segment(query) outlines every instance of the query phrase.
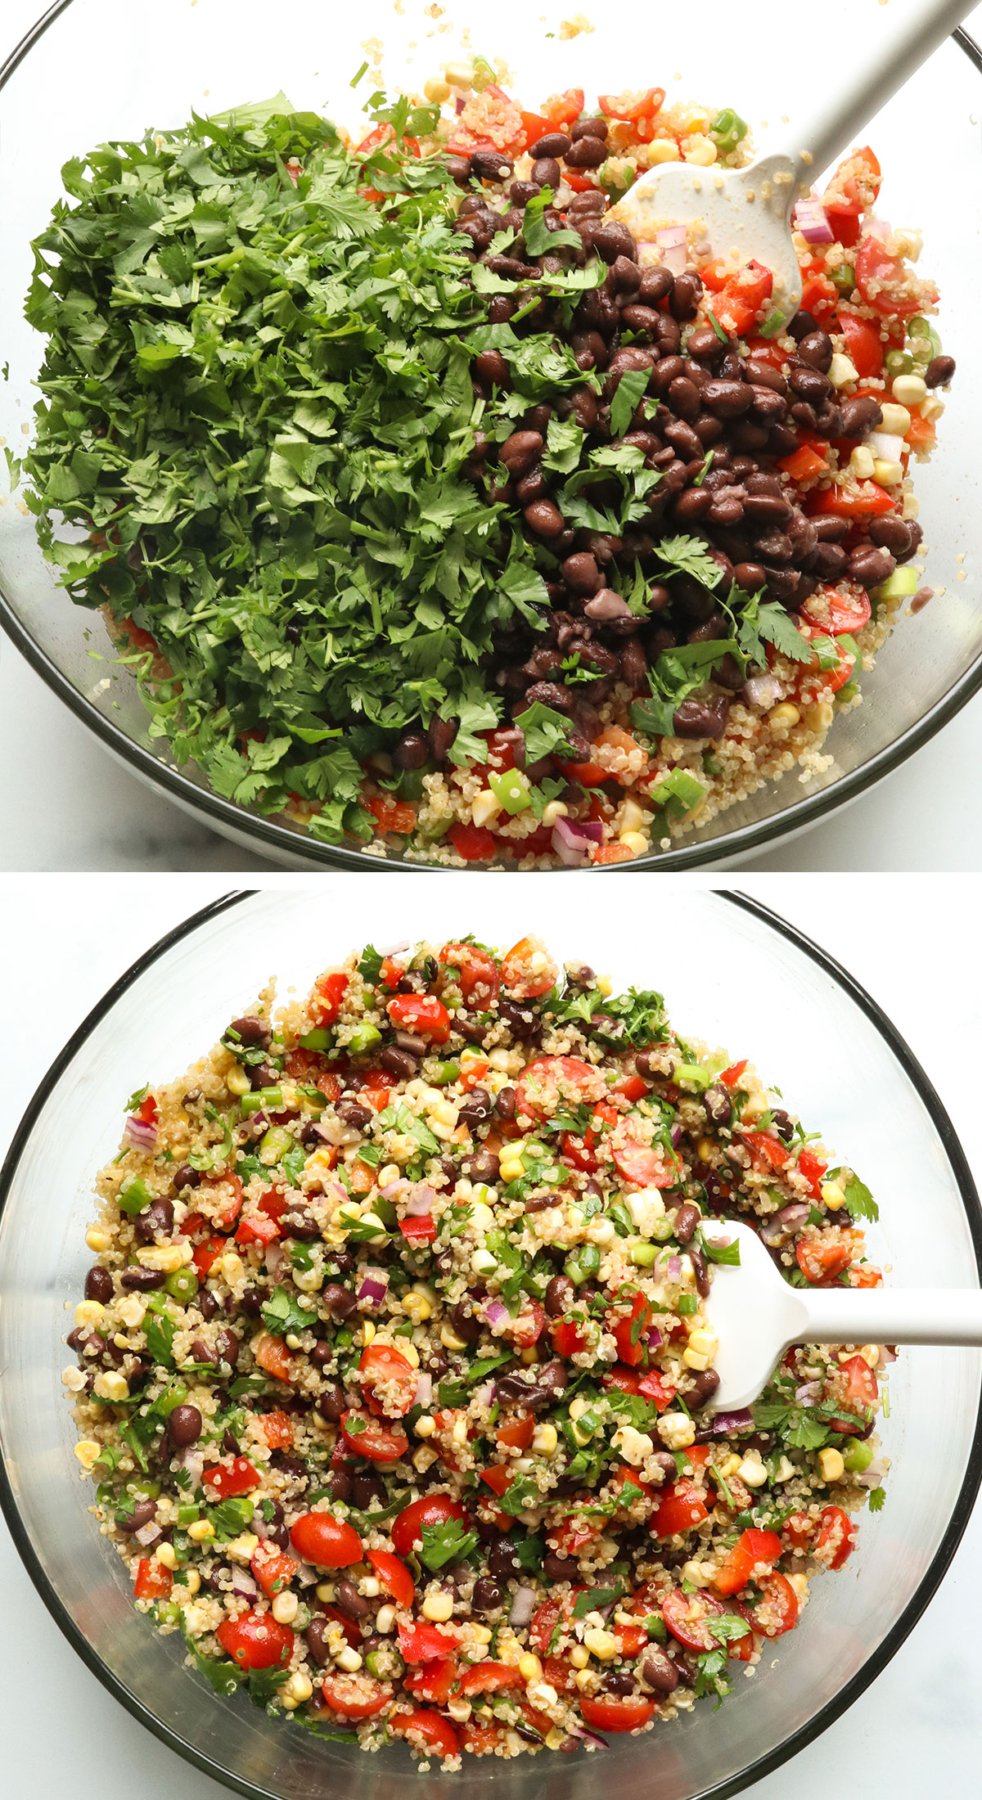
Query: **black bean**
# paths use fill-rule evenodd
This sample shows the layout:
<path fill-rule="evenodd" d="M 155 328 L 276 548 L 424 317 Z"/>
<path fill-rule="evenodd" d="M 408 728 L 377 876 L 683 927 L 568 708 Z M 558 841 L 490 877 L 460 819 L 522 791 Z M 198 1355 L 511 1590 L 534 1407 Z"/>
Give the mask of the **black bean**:
<path fill-rule="evenodd" d="M 553 1359 L 549 1363 L 539 1366 L 536 1371 L 536 1385 L 548 1392 L 556 1393 L 563 1390 L 568 1384 L 569 1376 L 566 1367 L 560 1359 Z"/>
<path fill-rule="evenodd" d="M 270 1041 L 269 1029 L 260 1019 L 252 1015 L 247 1015 L 233 1020 L 229 1029 L 236 1034 L 244 1045 L 252 1047 L 261 1045 L 265 1047 Z"/>
<path fill-rule="evenodd" d="M 635 1692 L 635 1685 L 633 1677 L 626 1671 L 616 1671 L 603 1677 L 602 1686 L 604 1690 L 619 1696 L 629 1696 Z"/>
<path fill-rule="evenodd" d="M 711 1285 L 706 1258 L 700 1249 L 690 1247 L 689 1253 L 698 1292 L 703 1298 L 708 1297 Z"/>
<path fill-rule="evenodd" d="M 733 419 L 749 409 L 753 401 L 753 392 L 749 385 L 739 380 L 728 378 L 714 378 L 705 384 L 701 391 L 702 403 L 713 413 L 724 419 Z"/>
<path fill-rule="evenodd" d="M 175 1446 L 183 1448 L 195 1443 L 201 1435 L 203 1424 L 202 1414 L 196 1406 L 189 1404 L 181 1404 L 174 1408 L 168 1417 L 167 1425 L 168 1435 Z"/>
<path fill-rule="evenodd" d="M 924 373 L 924 379 L 928 388 L 946 385 L 951 381 L 956 369 L 955 359 L 949 355 L 939 354 L 930 361 Z"/>
<path fill-rule="evenodd" d="M 608 152 L 605 142 L 590 133 L 577 139 L 565 154 L 564 159 L 568 167 L 575 169 L 597 169 L 606 161 Z"/>
<path fill-rule="evenodd" d="M 415 1077 L 418 1066 L 417 1060 L 407 1052 L 394 1045 L 385 1047 L 379 1055 L 379 1062 L 388 1071 L 402 1080 L 407 1081 Z"/>
<path fill-rule="evenodd" d="M 789 518 L 793 509 L 792 503 L 786 495 L 760 492 L 748 492 L 744 504 L 744 510 L 749 518 L 769 526 L 781 524 Z"/>
<path fill-rule="evenodd" d="M 547 539 L 557 537 L 564 527 L 563 515 L 552 500 L 539 499 L 535 501 L 524 509 L 524 517 L 528 526 L 536 535 Z"/>
<path fill-rule="evenodd" d="M 498 998 L 498 1015 L 507 1026 L 513 1038 L 520 1042 L 533 1040 L 541 1035 L 542 1022 L 538 1014 L 530 1007 L 508 998 Z"/>
<path fill-rule="evenodd" d="M 714 1368 L 694 1373 L 691 1385 L 684 1397 L 690 1408 L 698 1409 L 705 1405 L 716 1393 L 720 1385 L 720 1376 Z"/>
<path fill-rule="evenodd" d="M 423 767 L 429 758 L 429 745 L 425 734 L 420 731 L 408 731 L 397 742 L 394 753 L 394 760 L 399 768 L 409 771 Z"/>
<path fill-rule="evenodd" d="M 357 1305 L 356 1295 L 352 1290 L 336 1282 L 328 1282 L 321 1291 L 321 1301 L 334 1319 L 345 1319 L 353 1313 Z"/>
<path fill-rule="evenodd" d="M 257 1317 L 267 1297 L 267 1291 L 254 1284 L 250 1284 L 243 1291 L 240 1298 L 240 1307 L 248 1316 Z"/>
<path fill-rule="evenodd" d="M 664 1695 L 672 1693 L 678 1685 L 679 1675 L 672 1661 L 667 1654 L 655 1646 L 651 1646 L 645 1653 L 639 1666 L 639 1675 L 642 1682 L 649 1690 Z"/>
<path fill-rule="evenodd" d="M 461 1302 L 450 1309 L 450 1317 L 457 1335 L 467 1343 L 472 1344 L 478 1341 L 481 1334 L 481 1328 L 480 1321 Z"/>
<path fill-rule="evenodd" d="M 502 1537 L 492 1544 L 488 1552 L 487 1563 L 490 1574 L 501 1582 L 521 1574 L 521 1565 L 510 1540 L 506 1537 Z"/>
<path fill-rule="evenodd" d="M 601 219 L 599 223 L 592 228 L 591 237 L 593 246 L 604 261 L 612 265 L 620 255 L 636 261 L 636 243 L 631 233 L 626 226 L 617 221 Z M 588 139 L 580 142 L 592 142 Z"/>
<path fill-rule="evenodd" d="M 553 158 L 547 156 L 538 159 L 533 162 L 531 173 L 531 178 L 540 188 L 547 187 L 554 193 L 561 182 L 561 171 L 558 162 Z"/>
<path fill-rule="evenodd" d="M 488 1183 L 496 1181 L 499 1173 L 499 1155 L 483 1146 L 477 1153 L 463 1159 L 464 1173 L 472 1180 Z"/>
<path fill-rule="evenodd" d="M 545 134 L 528 147 L 528 153 L 534 160 L 540 158 L 563 158 L 570 147 L 571 137 L 564 132 L 552 131 Z"/>
<path fill-rule="evenodd" d="M 316 1404 L 317 1411 L 326 1419 L 332 1422 L 337 1422 L 347 1408 L 343 1389 L 337 1381 L 328 1381 L 317 1397 Z"/>
<path fill-rule="evenodd" d="M 675 1218 L 674 1227 L 674 1233 L 679 1243 L 684 1245 L 690 1242 L 699 1223 L 701 1218 L 700 1210 L 694 1202 L 685 1202 L 679 1208 Z"/>
<path fill-rule="evenodd" d="M 509 368 L 500 351 L 488 349 L 479 352 L 474 361 L 474 369 L 479 380 L 487 387 L 509 388 L 511 384 Z"/>
<path fill-rule="evenodd" d="M 722 345 L 716 333 L 711 327 L 697 327 L 689 335 L 686 346 L 688 355 L 698 360 L 711 360 L 721 353 Z"/>
<path fill-rule="evenodd" d="M 331 1472 L 328 1484 L 331 1496 L 335 1500 L 347 1502 L 350 1498 L 352 1485 L 352 1479 L 348 1471 L 344 1469 L 336 1469 Z"/>
<path fill-rule="evenodd" d="M 349 1618 L 358 1620 L 371 1614 L 372 1608 L 367 1598 L 360 1595 L 353 1581 L 347 1577 L 341 1577 L 335 1584 L 335 1606 Z"/>
<path fill-rule="evenodd" d="M 385 1491 L 383 1483 L 379 1477 L 366 1474 L 354 1474 L 351 1480 L 351 1501 L 358 1510 L 368 1511 L 374 1499 L 383 1506 L 385 1502 Z"/>
<path fill-rule="evenodd" d="M 599 567 L 595 557 L 588 553 L 580 551 L 566 558 L 561 566 L 561 572 L 568 587 L 576 594 L 593 595 L 600 586 L 602 580 Z"/>
<path fill-rule="evenodd" d="M 833 351 L 832 338 L 823 330 L 819 329 L 806 335 L 798 344 L 798 358 L 825 374 L 830 367 Z"/>
<path fill-rule="evenodd" d="M 106 1306 L 113 1298 L 114 1288 L 113 1280 L 108 1270 L 100 1265 L 94 1265 L 87 1273 L 84 1286 L 84 1298 Z"/>
<path fill-rule="evenodd" d="M 667 268 L 660 266 L 646 266 L 642 269 L 639 287 L 639 297 L 642 303 L 651 306 L 657 306 L 659 302 L 672 292 L 674 285 L 674 277 Z"/>
<path fill-rule="evenodd" d="M 481 179 L 501 183 L 513 173 L 513 162 L 509 157 L 495 150 L 478 150 L 472 153 L 470 160 L 471 174 Z"/>
<path fill-rule="evenodd" d="M 575 1301 L 575 1289 L 571 1280 L 565 1275 L 557 1274 L 551 1278 L 546 1289 L 544 1303 L 546 1313 L 551 1317 L 560 1317 Z"/>
<path fill-rule="evenodd" d="M 726 1087 L 721 1083 L 713 1083 L 704 1092 L 702 1098 L 707 1114 L 714 1124 L 720 1127 L 725 1127 L 730 1123 L 732 1116 L 732 1102 Z"/>
<path fill-rule="evenodd" d="M 169 1236 L 173 1228 L 174 1213 L 173 1204 L 169 1199 L 158 1198 L 134 1218 L 134 1234 L 138 1242 L 144 1245 L 151 1244 L 161 1237 Z"/>
<path fill-rule="evenodd" d="M 871 396 L 856 396 L 844 401 L 841 408 L 841 435 L 848 438 L 860 438 L 878 427 L 882 422 L 882 411 L 878 401 Z"/>
<path fill-rule="evenodd" d="M 514 1088 L 509 1086 L 499 1090 L 495 1100 L 495 1110 L 498 1116 L 504 1119 L 510 1119 L 514 1117 L 517 1103 L 517 1096 Z"/>
<path fill-rule="evenodd" d="M 863 546 L 853 552 L 848 561 L 848 573 L 850 577 L 868 589 L 876 586 L 887 579 L 896 565 L 896 558 L 886 549 L 881 547 Z"/>
<path fill-rule="evenodd" d="M 675 278 L 669 301 L 670 312 L 676 321 L 683 322 L 694 317 L 698 309 L 698 304 L 703 292 L 703 284 L 698 274 L 692 270 L 686 270 Z"/>
<path fill-rule="evenodd" d="M 713 494 L 703 487 L 685 489 L 674 500 L 674 513 L 677 520 L 683 524 L 696 522 L 707 514 L 713 504 Z"/>
<path fill-rule="evenodd" d="M 701 700 L 694 697 L 684 700 L 675 711 L 673 719 L 673 731 L 675 735 L 684 738 L 707 738 L 717 740 L 724 736 L 730 703 L 722 696 L 711 699 Z"/>
<path fill-rule="evenodd" d="M 550 1553 L 545 1556 L 543 1566 L 544 1573 L 551 1581 L 572 1583 L 579 1581 L 579 1570 L 576 1561 L 571 1558 L 562 1557 L 554 1553 Z"/>
<path fill-rule="evenodd" d="M 163 1286 L 165 1277 L 163 1272 L 140 1266 L 132 1266 L 123 1271 L 121 1277 L 121 1286 L 128 1291 L 148 1292 Z"/>
<path fill-rule="evenodd" d="M 909 553 L 912 539 L 909 525 L 896 515 L 888 515 L 870 520 L 867 530 L 872 543 L 889 550 L 894 557 L 899 558 Z"/>
<path fill-rule="evenodd" d="M 371 1123 L 373 1115 L 371 1110 L 354 1099 L 342 1098 L 336 1104 L 336 1112 L 346 1125 L 353 1129 L 362 1130 Z"/>
<path fill-rule="evenodd" d="M 478 1579 L 474 1587 L 471 1602 L 472 1611 L 485 1614 L 495 1610 L 501 1606 L 503 1601 L 503 1590 L 499 1583 L 486 1576 Z"/>
<path fill-rule="evenodd" d="M 544 448 L 544 439 L 542 433 L 536 430 L 523 429 L 514 432 L 503 442 L 498 453 L 500 460 L 513 476 L 523 475 L 536 463 Z"/>
<path fill-rule="evenodd" d="M 197 1187 L 201 1180 L 201 1174 L 188 1164 L 179 1166 L 173 1177 L 173 1184 L 175 1191 L 180 1192 Z"/>
<path fill-rule="evenodd" d="M 573 140 L 577 141 L 584 136 L 593 136 L 603 140 L 607 139 L 609 131 L 608 121 L 601 117 L 593 117 L 577 121 L 572 125 L 570 133 Z"/>
<path fill-rule="evenodd" d="M 217 1359 L 234 1367 L 237 1363 L 240 1350 L 240 1343 L 238 1337 L 229 1329 L 223 1327 L 218 1330 L 215 1339 L 215 1348 Z"/>
<path fill-rule="evenodd" d="M 329 1645 L 329 1636 L 333 1622 L 319 1614 L 314 1616 L 304 1635 L 308 1652 L 312 1661 L 319 1667 L 328 1667 L 333 1659 Z"/>
<path fill-rule="evenodd" d="M 448 154 L 444 156 L 444 163 L 452 178 L 458 186 L 465 186 L 470 178 L 471 168 L 471 157 L 455 154 Z"/>

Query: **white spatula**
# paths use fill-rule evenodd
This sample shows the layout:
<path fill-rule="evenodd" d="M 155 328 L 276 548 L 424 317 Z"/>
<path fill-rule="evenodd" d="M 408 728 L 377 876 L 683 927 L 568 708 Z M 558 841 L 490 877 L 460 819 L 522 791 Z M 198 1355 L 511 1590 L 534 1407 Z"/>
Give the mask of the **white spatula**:
<path fill-rule="evenodd" d="M 789 228 L 795 201 L 864 128 L 869 119 L 915 71 L 971 11 L 977 0 L 891 0 L 880 8 L 873 53 L 844 70 L 834 86 L 822 91 L 810 117 L 805 111 L 787 129 L 787 151 L 770 153 L 742 169 L 707 168 L 681 162 L 664 164 L 643 174 L 607 216 L 621 220 L 633 233 L 645 262 L 659 259 L 652 255 L 656 232 L 666 226 L 698 222 L 714 256 L 735 252 L 742 263 L 754 258 L 774 273 L 774 306 L 790 319 L 801 302 L 801 275 Z M 788 60 L 788 87 L 775 94 L 775 111 L 791 110 L 795 99 Z M 853 20 L 853 2 L 836 10 L 840 26 L 847 29 L 845 13 Z"/>
<path fill-rule="evenodd" d="M 706 1242 L 739 1242 L 740 1265 L 716 1264 L 705 1310 L 720 1346 L 715 1362 L 721 1383 L 710 1404 L 714 1412 L 732 1412 L 749 1406 L 759 1395 L 785 1351 L 794 1344 L 819 1343 L 855 1345 L 892 1343 L 982 1346 L 982 1290 L 906 1289 L 886 1285 L 878 1288 L 794 1288 L 784 1280 L 755 1231 L 743 1221 L 729 1220 L 703 1224 Z"/>

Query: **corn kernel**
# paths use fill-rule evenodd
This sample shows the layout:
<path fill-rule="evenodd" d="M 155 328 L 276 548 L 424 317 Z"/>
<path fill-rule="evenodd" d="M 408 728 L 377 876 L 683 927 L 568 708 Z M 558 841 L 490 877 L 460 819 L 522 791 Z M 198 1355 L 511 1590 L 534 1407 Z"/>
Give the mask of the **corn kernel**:
<path fill-rule="evenodd" d="M 543 810 L 541 824 L 548 829 L 555 825 L 559 818 L 568 816 L 568 806 L 561 801 L 555 800 L 548 803 Z"/>
<path fill-rule="evenodd" d="M 826 1207 L 833 1211 L 841 1209 L 845 1204 L 846 1197 L 844 1189 L 838 1182 L 822 1182 L 821 1187 L 821 1195 L 823 1203 Z"/>
<path fill-rule="evenodd" d="M 193 1247 L 187 1239 L 179 1243 L 155 1245 L 137 1249 L 137 1261 L 144 1267 L 167 1274 L 174 1273 L 193 1260 Z"/>
<path fill-rule="evenodd" d="M 614 1659 L 618 1653 L 617 1641 L 613 1634 L 601 1628 L 593 1628 L 585 1632 L 583 1642 L 590 1655 L 602 1661 L 609 1661 Z"/>
<path fill-rule="evenodd" d="M 639 805 L 633 799 L 628 799 L 623 804 L 618 815 L 620 831 L 633 831 L 638 830 L 647 822 L 646 818 Z"/>
<path fill-rule="evenodd" d="M 155 1560 L 169 1570 L 175 1569 L 177 1565 L 176 1553 L 173 1546 L 167 1542 L 163 1542 L 155 1552 Z"/>
<path fill-rule="evenodd" d="M 314 1590 L 317 1598 L 327 1603 L 333 1602 L 335 1598 L 335 1584 L 331 1582 L 319 1582 Z"/>
<path fill-rule="evenodd" d="M 448 1593 L 440 1591 L 427 1595 L 423 1601 L 421 1609 L 423 1616 L 431 1622 L 440 1623 L 446 1623 L 453 1615 L 453 1597 Z"/>
<path fill-rule="evenodd" d="M 294 1702 L 299 1705 L 311 1698 L 313 1690 L 312 1683 L 308 1677 L 298 1672 L 291 1675 L 285 1686 Z"/>
<path fill-rule="evenodd" d="M 420 1473 L 425 1473 L 438 1459 L 437 1453 L 426 1444 L 421 1444 L 415 1451 L 412 1459 L 414 1468 Z"/>
<path fill-rule="evenodd" d="M 883 487 L 890 487 L 898 485 L 903 481 L 904 471 L 902 464 L 896 460 L 884 458 L 874 458 L 873 478 Z"/>
<path fill-rule="evenodd" d="M 379 1609 L 375 1619 L 375 1630 L 384 1635 L 394 1630 L 396 1622 L 396 1608 L 388 1603 Z"/>
<path fill-rule="evenodd" d="M 725 1481 L 738 1472 L 741 1459 L 739 1455 L 731 1452 L 719 1465 L 719 1469 Z"/>
<path fill-rule="evenodd" d="M 772 708 L 767 716 L 769 724 L 783 728 L 791 729 L 800 722 L 801 715 L 797 707 L 789 702 L 783 702 Z"/>
<path fill-rule="evenodd" d="M 226 1085 L 229 1092 L 238 1097 L 243 1096 L 249 1092 L 251 1085 L 249 1076 L 241 1066 L 235 1064 L 230 1070 L 226 1078 Z"/>
<path fill-rule="evenodd" d="M 471 1717 L 472 1709 L 471 1702 L 461 1695 L 452 1698 L 447 1704 L 447 1710 L 451 1718 L 460 1723 L 466 1722 Z"/>
<path fill-rule="evenodd" d="M 688 1340 L 688 1348 L 696 1354 L 706 1357 L 711 1364 L 719 1352 L 719 1340 L 715 1333 L 701 1326 L 691 1331 Z"/>
<path fill-rule="evenodd" d="M 81 1465 L 86 1471 L 90 1471 L 101 1452 L 101 1445 L 94 1440 L 78 1440 L 74 1447 L 74 1454 Z"/>
<path fill-rule="evenodd" d="M 532 1447 L 537 1454 L 549 1457 L 554 1455 L 558 1447 L 558 1434 L 555 1427 L 547 1422 L 536 1426 L 533 1434 Z"/>
<path fill-rule="evenodd" d="M 828 371 L 828 378 L 834 387 L 838 388 L 858 380 L 858 371 L 851 358 L 841 352 L 834 352 Z"/>
<path fill-rule="evenodd" d="M 844 1473 L 844 1459 L 841 1452 L 837 1448 L 829 1447 L 819 1452 L 819 1466 L 822 1477 L 826 1482 L 834 1482 L 840 1480 Z"/>
<path fill-rule="evenodd" d="M 695 1441 L 695 1427 L 693 1421 L 683 1413 L 668 1413 L 658 1420 L 657 1426 L 658 1434 L 666 1448 L 673 1450 L 688 1448 Z"/>
<path fill-rule="evenodd" d="M 346 1644 L 336 1657 L 335 1661 L 342 1670 L 349 1673 L 356 1673 L 361 1669 L 363 1660 L 360 1654 L 352 1647 Z"/>
<path fill-rule="evenodd" d="M 858 445 L 853 448 L 849 461 L 850 472 L 858 479 L 863 480 L 872 478 L 875 460 L 872 452 L 867 445 Z"/>
<path fill-rule="evenodd" d="M 500 803 L 495 794 L 489 789 L 483 789 L 478 792 L 471 805 L 471 812 L 473 823 L 477 826 L 486 826 L 501 810 Z"/>
<path fill-rule="evenodd" d="M 85 1240 L 88 1248 L 97 1254 L 109 1250 L 112 1240 L 110 1234 L 106 1229 L 95 1224 L 87 1231 Z"/>
<path fill-rule="evenodd" d="M 397 1164 L 392 1163 L 384 1166 L 379 1170 L 378 1177 L 378 1185 L 380 1189 L 399 1179 L 400 1175 L 400 1170 Z"/>
<path fill-rule="evenodd" d="M 654 1446 L 653 1440 L 647 1433 L 641 1432 L 631 1426 L 627 1425 L 619 1428 L 615 1433 L 612 1440 L 613 1446 L 628 1463 L 637 1468 L 653 1454 Z"/>
<path fill-rule="evenodd" d="M 639 856 L 645 853 L 649 846 L 648 838 L 639 831 L 628 831 L 620 833 L 618 841 L 628 849 L 632 856 Z"/>
<path fill-rule="evenodd" d="M 193 1597 L 200 1591 L 201 1585 L 201 1578 L 199 1573 L 196 1569 L 190 1568 L 185 1571 L 184 1583 L 187 1593 Z"/>
<path fill-rule="evenodd" d="M 454 1423 L 451 1434 L 452 1442 L 459 1446 L 465 1445 L 468 1437 L 468 1424 L 466 1416 L 461 1416 Z"/>
<path fill-rule="evenodd" d="M 701 133 L 695 132 L 683 140 L 682 147 L 685 161 L 701 166 L 710 166 L 716 162 L 718 153 L 716 144 L 711 138 Z"/>
<path fill-rule="evenodd" d="M 569 1652 L 569 1660 L 575 1669 L 581 1670 L 587 1667 L 589 1660 L 589 1652 L 581 1645 L 578 1644 L 573 1646 Z"/>
<path fill-rule="evenodd" d="M 193 1542 L 200 1543 L 206 1541 L 215 1535 L 214 1525 L 208 1519 L 199 1519 L 192 1522 L 187 1529 L 187 1533 Z"/>
<path fill-rule="evenodd" d="M 544 1740 L 547 1748 L 553 1751 L 559 1750 L 566 1741 L 566 1733 L 558 1727 L 553 1726 L 547 1734 Z"/>
<path fill-rule="evenodd" d="M 272 1617 L 279 1623 L 288 1624 L 295 1618 L 299 1608 L 299 1600 L 297 1595 L 289 1589 L 274 1595 L 271 1604 Z"/>
<path fill-rule="evenodd" d="M 539 1361 L 539 1353 L 535 1344 L 521 1349 L 519 1353 L 519 1358 L 524 1365 L 528 1366 L 535 1364 Z"/>
<path fill-rule="evenodd" d="M 361 1330 L 361 1342 L 365 1345 L 370 1344 L 375 1338 L 377 1333 L 376 1327 L 371 1321 L 365 1320 L 362 1325 Z"/>
<path fill-rule="evenodd" d="M 473 87 L 474 73 L 473 66 L 469 64 L 450 64 L 445 67 L 444 75 L 446 82 L 452 87 L 465 91 Z"/>
<path fill-rule="evenodd" d="M 101 1398 L 112 1403 L 122 1402 L 129 1397 L 129 1388 L 128 1383 L 122 1375 L 114 1371 L 106 1371 L 97 1375 L 94 1384 L 94 1392 Z"/>
<path fill-rule="evenodd" d="M 440 1341 L 444 1348 L 454 1351 L 461 1351 L 467 1348 L 465 1340 L 458 1335 L 449 1324 L 443 1324 L 440 1329 Z"/>
<path fill-rule="evenodd" d="M 398 1352 L 413 1368 L 418 1368 L 420 1363 L 419 1354 L 414 1344 L 410 1341 L 404 1338 L 398 1342 Z"/>
<path fill-rule="evenodd" d="M 763 1486 L 767 1480 L 767 1472 L 759 1456 L 749 1453 L 741 1461 L 737 1472 L 745 1485 L 751 1488 L 757 1488 Z"/>
<path fill-rule="evenodd" d="M 905 436 L 911 425 L 911 414 L 907 407 L 894 402 L 881 402 L 882 421 L 878 429 L 888 433 Z"/>
<path fill-rule="evenodd" d="M 77 1327 L 87 1327 L 98 1328 L 103 1324 L 107 1317 L 105 1308 L 99 1303 L 93 1300 L 84 1300 L 76 1306 L 74 1314 L 74 1322 Z"/>
<path fill-rule="evenodd" d="M 645 149 L 645 161 L 650 166 L 673 161 L 681 160 L 681 152 L 675 142 L 669 139 L 654 139 Z"/>
<path fill-rule="evenodd" d="M 588 1694 L 596 1691 L 599 1686 L 600 1680 L 598 1673 L 592 1668 L 587 1667 L 579 1670 L 575 1678 L 575 1684 L 579 1691 Z"/>
<path fill-rule="evenodd" d="M 469 1636 L 474 1643 L 482 1648 L 491 1643 L 493 1634 L 490 1629 L 473 1622 L 469 1626 Z"/>
<path fill-rule="evenodd" d="M 437 78 L 432 78 L 424 84 L 424 96 L 433 104 L 440 105 L 449 99 L 451 91 L 449 83 L 445 80 Z"/>
<path fill-rule="evenodd" d="M 923 377 L 912 373 L 897 375 L 890 386 L 894 400 L 908 408 L 919 405 L 927 398 L 928 390 Z"/>
<path fill-rule="evenodd" d="M 526 1683 L 541 1680 L 543 1673 L 543 1666 L 540 1658 L 534 1652 L 526 1652 L 520 1658 L 517 1666 L 519 1674 Z"/>
<path fill-rule="evenodd" d="M 433 1297 L 427 1289 L 420 1286 L 412 1287 L 403 1297 L 402 1302 L 403 1310 L 417 1323 L 422 1323 L 426 1321 L 432 1316 L 433 1308 Z"/>

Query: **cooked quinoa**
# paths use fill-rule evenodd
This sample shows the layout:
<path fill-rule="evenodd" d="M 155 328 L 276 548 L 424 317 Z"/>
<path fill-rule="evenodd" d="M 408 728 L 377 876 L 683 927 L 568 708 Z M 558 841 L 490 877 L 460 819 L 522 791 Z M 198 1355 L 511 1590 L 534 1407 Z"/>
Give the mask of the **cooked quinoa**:
<path fill-rule="evenodd" d="M 936 286 L 916 270 L 920 236 L 875 217 L 881 168 L 868 146 L 845 157 L 820 198 L 802 196 L 793 224 L 804 289 L 793 319 L 776 310 L 770 270 L 713 253 L 698 224 L 647 240 L 630 229 L 631 184 L 652 167 L 681 159 L 711 171 L 747 161 L 748 127 L 733 109 L 667 101 L 662 87 L 588 98 L 573 88 L 527 112 L 483 61 L 429 82 L 424 96 L 373 97 L 370 130 L 351 137 L 278 101 L 99 150 L 64 170 L 69 196 L 39 240 L 27 316 L 48 338 L 28 474 L 42 542 L 80 602 L 99 607 L 139 678 L 154 729 L 224 797 L 332 842 L 441 865 L 608 866 L 660 850 L 792 770 L 807 785 L 833 766 L 824 741 L 923 575 L 912 464 L 930 454 L 954 360 L 940 351 Z M 87 545 L 54 536 L 62 517 L 90 532 Z M 209 193 L 228 195 L 219 222 Z"/>
<path fill-rule="evenodd" d="M 885 1462 L 873 1432 L 887 1352 L 873 1346 L 793 1348 L 751 1412 L 716 1414 L 716 1343 L 705 1310 L 716 1263 L 734 1259 L 725 1216 L 749 1217 L 791 1283 L 876 1285 L 859 1222 L 877 1216 L 870 1191 L 811 1136 L 748 1065 L 675 1034 L 658 993 L 612 986 L 527 937 L 503 955 L 469 939 L 381 955 L 371 946 L 320 976 L 304 1001 L 277 1006 L 272 984 L 182 1078 L 132 1095 L 119 1153 L 97 1178 L 100 1209 L 85 1238 L 95 1255 L 70 1337 L 80 1467 L 98 1484 L 92 1512 L 126 1564 L 138 1608 L 162 1634 L 183 1633 L 190 1663 L 223 1696 L 243 1685 L 256 1702 L 306 1728 L 375 1749 L 399 1735 L 416 1755 L 455 1769 L 464 1754 L 507 1756 L 600 1744 L 609 1733 L 643 1732 L 747 1675 L 799 1619 L 815 1575 L 840 1568 L 854 1548 L 857 1511 L 882 1505 Z"/>

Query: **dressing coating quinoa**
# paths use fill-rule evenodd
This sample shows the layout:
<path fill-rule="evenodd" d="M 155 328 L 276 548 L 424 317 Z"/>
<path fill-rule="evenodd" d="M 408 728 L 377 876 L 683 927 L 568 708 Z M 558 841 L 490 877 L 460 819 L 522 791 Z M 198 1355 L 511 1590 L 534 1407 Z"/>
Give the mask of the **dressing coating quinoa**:
<path fill-rule="evenodd" d="M 276 1008 L 272 986 L 183 1079 L 132 1095 L 120 1153 L 97 1179 L 102 1208 L 85 1241 L 96 1254 L 70 1336 L 80 1466 L 98 1482 L 94 1513 L 128 1565 L 137 1605 L 163 1633 L 183 1632 L 193 1664 L 222 1695 L 244 1684 L 255 1701 L 307 1728 L 375 1748 L 400 1736 L 415 1754 L 454 1769 L 462 1756 L 597 1747 L 609 1734 L 646 1730 L 754 1671 L 769 1642 L 797 1625 L 815 1574 L 840 1568 L 854 1548 L 857 1510 L 882 1505 L 884 1462 L 873 1431 L 886 1352 L 874 1346 L 793 1348 L 752 1412 L 714 1415 L 716 1343 L 703 1311 L 716 1263 L 734 1258 L 721 1215 L 750 1217 L 791 1282 L 876 1285 L 859 1222 L 877 1215 L 869 1190 L 809 1137 L 746 1063 L 677 1037 L 658 993 L 612 986 L 526 937 L 503 956 L 470 940 L 382 955 L 371 947 L 319 977 L 305 1001 Z"/>

